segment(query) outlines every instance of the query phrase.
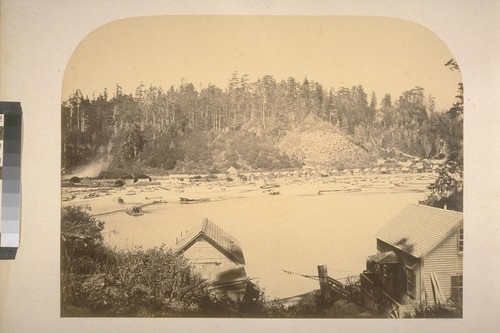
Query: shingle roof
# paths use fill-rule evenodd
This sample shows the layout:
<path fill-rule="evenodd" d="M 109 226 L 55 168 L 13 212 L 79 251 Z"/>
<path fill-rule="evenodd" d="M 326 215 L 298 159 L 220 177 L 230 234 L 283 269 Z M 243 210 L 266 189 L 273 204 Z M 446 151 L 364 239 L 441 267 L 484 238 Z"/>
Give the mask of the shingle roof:
<path fill-rule="evenodd" d="M 377 233 L 377 238 L 418 258 L 424 256 L 436 246 L 454 230 L 463 223 L 463 213 L 454 211 L 437 208 L 421 205 L 411 204 L 405 208 Z"/>
<path fill-rule="evenodd" d="M 400 263 L 400 260 L 396 253 L 392 251 L 388 251 L 386 252 L 380 253 L 376 255 L 369 256 L 368 259 L 377 263 L 381 264 L 396 263 Z"/>
<path fill-rule="evenodd" d="M 177 253 L 186 251 L 198 238 L 202 237 L 211 243 L 215 247 L 227 256 L 241 264 L 245 264 L 245 262 L 242 249 L 238 240 L 237 240 L 221 228 L 206 218 L 204 218 L 201 224 L 187 233 L 185 238 L 182 239 L 178 245 Z"/>

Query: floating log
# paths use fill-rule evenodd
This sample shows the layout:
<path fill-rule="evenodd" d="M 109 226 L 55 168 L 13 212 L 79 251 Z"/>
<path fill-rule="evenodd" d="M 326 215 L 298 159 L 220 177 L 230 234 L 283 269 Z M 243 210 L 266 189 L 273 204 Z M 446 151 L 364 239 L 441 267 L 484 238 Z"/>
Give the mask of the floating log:
<path fill-rule="evenodd" d="M 183 204 L 189 204 L 196 203 L 209 202 L 210 200 L 210 198 L 202 198 L 194 199 L 182 197 L 180 197 L 180 203 Z"/>
<path fill-rule="evenodd" d="M 276 184 L 268 184 L 260 186 L 261 189 L 268 189 L 280 187 L 280 185 Z"/>
<path fill-rule="evenodd" d="M 324 193 L 337 192 L 360 192 L 362 189 L 358 187 L 354 187 L 356 188 L 346 188 L 332 189 L 320 190 L 318 191 L 318 195 L 320 195 Z"/>

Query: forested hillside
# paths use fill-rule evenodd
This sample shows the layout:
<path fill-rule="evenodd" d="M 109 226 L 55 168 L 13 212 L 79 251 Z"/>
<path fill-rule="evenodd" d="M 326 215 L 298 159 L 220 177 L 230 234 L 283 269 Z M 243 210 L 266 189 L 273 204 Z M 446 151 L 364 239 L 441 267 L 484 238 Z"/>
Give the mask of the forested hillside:
<path fill-rule="evenodd" d="M 133 94 L 124 92 L 118 84 L 111 94 L 105 89 L 99 96 L 87 97 L 78 89 L 62 104 L 62 170 L 67 173 L 98 160 L 110 173 L 144 172 L 224 172 L 230 165 L 242 170 L 261 170 L 299 168 L 305 165 L 322 165 L 332 167 L 365 167 L 373 163 L 382 149 L 394 148 L 405 153 L 424 158 L 447 157 L 451 154 L 461 154 L 461 123 L 452 112 L 436 112 L 432 96 L 426 95 L 423 88 L 415 87 L 396 97 L 385 94 L 379 104 L 374 93 L 369 96 L 362 86 L 331 88 L 306 78 L 301 82 L 292 77 L 279 81 L 268 75 L 250 83 L 247 75 L 239 75 L 236 71 L 225 88 L 212 85 L 198 89 L 191 83 L 183 82 L 166 90 L 141 83 Z"/>

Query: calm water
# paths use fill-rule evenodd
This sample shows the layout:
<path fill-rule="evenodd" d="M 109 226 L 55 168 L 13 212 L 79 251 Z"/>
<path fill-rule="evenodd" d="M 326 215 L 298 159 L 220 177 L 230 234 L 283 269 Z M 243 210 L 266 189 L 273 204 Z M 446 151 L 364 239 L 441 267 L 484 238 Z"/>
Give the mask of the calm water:
<path fill-rule="evenodd" d="M 375 233 L 405 206 L 410 203 L 416 203 L 425 197 L 424 191 L 407 190 L 397 191 L 384 189 L 347 193 L 331 193 L 324 195 L 317 195 L 319 185 L 303 185 L 299 187 L 280 187 L 281 195 L 269 196 L 258 190 L 241 195 L 227 195 L 227 200 L 181 206 L 178 202 L 179 193 L 171 193 L 172 201 L 165 205 L 148 206 L 143 216 L 133 217 L 121 212 L 98 217 L 106 223 L 106 236 L 109 244 L 119 247 L 137 246 L 150 247 L 165 244 L 169 246 L 175 245 L 176 238 L 180 238 L 182 232 L 200 223 L 205 216 L 239 240 L 245 254 L 247 275 L 264 288 L 268 296 L 282 298 L 304 293 L 319 288 L 318 281 L 280 271 L 284 270 L 307 275 L 317 275 L 317 265 L 327 264 L 329 276 L 340 278 L 359 273 L 364 269 L 367 256 L 376 253 Z"/>

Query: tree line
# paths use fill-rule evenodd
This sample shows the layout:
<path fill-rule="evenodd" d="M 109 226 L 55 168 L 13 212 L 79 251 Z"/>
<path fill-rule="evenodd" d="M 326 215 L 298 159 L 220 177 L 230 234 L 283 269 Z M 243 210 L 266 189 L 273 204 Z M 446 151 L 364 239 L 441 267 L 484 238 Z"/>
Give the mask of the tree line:
<path fill-rule="evenodd" d="M 448 127 L 450 139 L 446 164 L 439 172 L 438 178 L 427 188 L 431 191 L 426 198 L 418 203 L 440 208 L 444 208 L 459 211 L 463 211 L 463 194 L 464 190 L 463 171 L 463 130 L 464 108 L 464 93 L 463 82 L 458 82 L 458 93 L 456 97 L 456 101 L 446 113 L 446 115 L 452 125 Z M 451 59 L 445 65 L 452 71 L 456 70 L 461 71 L 455 59 Z"/>
<path fill-rule="evenodd" d="M 146 87 L 142 82 L 133 93 L 125 93 L 118 84 L 110 97 L 106 89 L 97 96 L 90 98 L 77 90 L 62 103 L 62 167 L 67 171 L 86 164 L 102 156 L 111 156 L 111 166 L 120 169 L 136 167 L 170 170 L 181 165 L 186 169 L 193 168 L 208 171 L 213 163 L 222 168 L 238 163 L 223 163 L 224 158 L 239 160 L 239 167 L 248 169 L 301 167 L 300 162 L 282 154 L 275 148 L 275 144 L 286 132 L 296 128 L 311 112 L 318 120 L 330 123 L 364 149 L 375 154 L 382 148 L 396 148 L 403 152 L 424 158 L 443 157 L 454 153 L 458 154 L 461 131 L 460 125 L 451 112 L 436 112 L 434 98 L 420 87 L 409 89 L 396 98 L 386 93 L 378 104 L 374 91 L 369 97 L 362 85 L 327 89 L 322 84 L 306 78 L 300 81 L 292 77 L 279 81 L 269 74 L 251 83 L 246 75 L 234 72 L 224 90 L 212 84 L 197 90 L 193 84 L 184 81 L 178 86 L 172 86 L 167 90 L 152 86 Z M 255 152 L 250 153 L 238 141 L 254 143 Z M 262 151 L 268 151 L 262 156 L 254 156 Z M 267 163 L 254 162 L 258 157 Z"/>

